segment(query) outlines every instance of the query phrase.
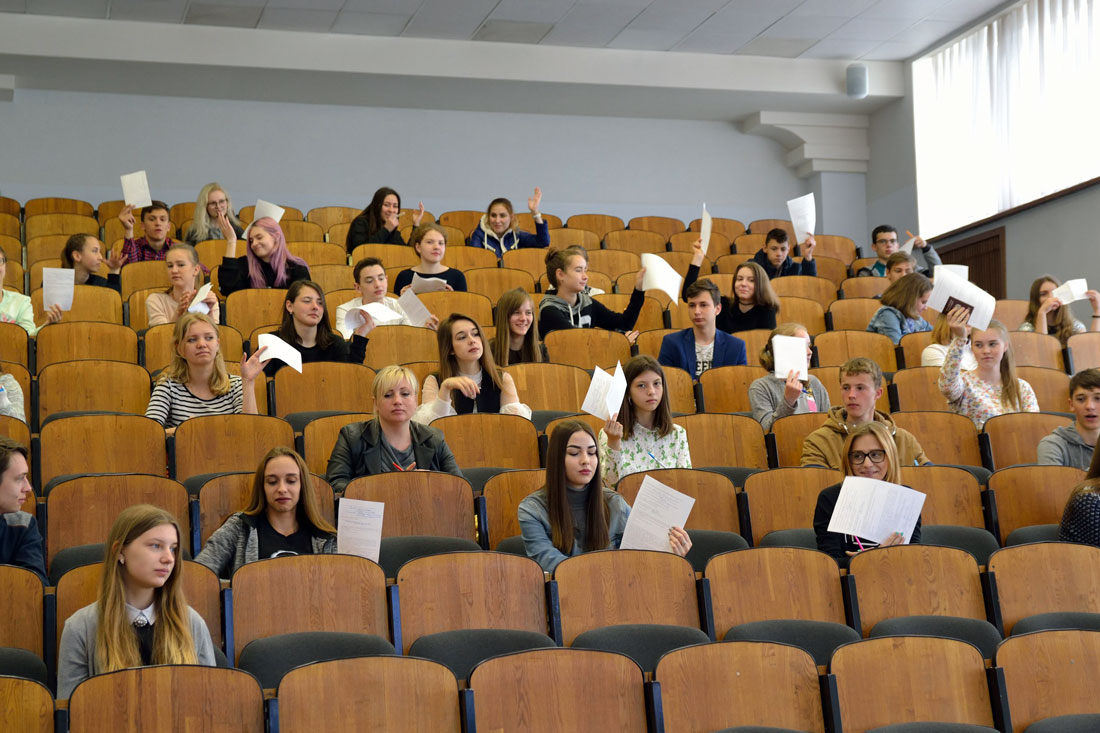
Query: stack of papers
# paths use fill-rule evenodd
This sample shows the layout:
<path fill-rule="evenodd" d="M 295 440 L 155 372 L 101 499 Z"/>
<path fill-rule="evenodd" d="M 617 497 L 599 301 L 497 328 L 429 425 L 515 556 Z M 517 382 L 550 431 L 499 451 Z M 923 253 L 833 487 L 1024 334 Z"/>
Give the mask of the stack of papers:
<path fill-rule="evenodd" d="M 828 531 L 868 539 L 880 544 L 896 532 L 904 534 L 904 545 L 909 543 L 921 512 L 926 495 L 903 486 L 869 478 L 849 476 L 844 479 L 839 497 L 828 526 Z"/>

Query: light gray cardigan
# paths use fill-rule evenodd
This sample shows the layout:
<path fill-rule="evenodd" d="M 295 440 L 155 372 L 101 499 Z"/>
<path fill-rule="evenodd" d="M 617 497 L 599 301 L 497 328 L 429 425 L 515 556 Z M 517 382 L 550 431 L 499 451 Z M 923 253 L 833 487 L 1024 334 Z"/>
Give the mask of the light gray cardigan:
<path fill-rule="evenodd" d="M 770 430 L 775 420 L 791 415 L 809 412 L 807 397 L 805 393 L 800 394 L 794 408 L 787 404 L 784 397 L 785 381 L 777 378 L 770 374 L 752 381 L 748 393 L 753 412 L 753 416 L 761 425 L 765 433 Z M 814 396 L 817 413 L 828 413 L 830 406 L 828 391 L 816 376 L 809 375 L 809 384 Z"/>
<path fill-rule="evenodd" d="M 97 602 L 81 608 L 65 621 L 59 647 L 57 681 L 57 700 L 68 699 L 77 685 L 95 674 L 95 641 L 98 625 Z M 198 664 L 206 666 L 217 666 L 213 645 L 206 623 L 193 608 L 188 607 L 192 637 L 195 644 Z"/>

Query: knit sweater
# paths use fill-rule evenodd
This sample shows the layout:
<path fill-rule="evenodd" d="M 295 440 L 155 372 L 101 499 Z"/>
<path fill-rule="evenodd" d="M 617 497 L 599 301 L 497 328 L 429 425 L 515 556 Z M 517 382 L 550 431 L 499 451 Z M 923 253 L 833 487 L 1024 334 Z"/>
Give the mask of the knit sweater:
<path fill-rule="evenodd" d="M 989 418 L 1014 411 L 1040 412 L 1035 394 L 1029 383 L 1022 379 L 1018 379 L 1020 398 L 1019 410 L 1015 410 L 1003 405 L 1001 385 L 993 386 L 981 379 L 976 372 L 961 371 L 960 364 L 964 350 L 968 345 L 968 338 L 954 338 L 950 345 L 938 379 L 938 387 L 955 412 L 969 417 L 980 431 Z"/>

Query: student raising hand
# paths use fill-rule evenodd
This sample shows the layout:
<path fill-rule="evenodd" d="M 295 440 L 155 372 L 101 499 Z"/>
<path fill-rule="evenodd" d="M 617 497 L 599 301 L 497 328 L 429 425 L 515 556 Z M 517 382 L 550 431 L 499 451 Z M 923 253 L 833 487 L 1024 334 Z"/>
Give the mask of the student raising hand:
<path fill-rule="evenodd" d="M 644 290 L 643 285 L 646 272 L 646 268 L 643 267 L 637 272 L 635 280 L 634 289 L 639 291 Z"/>
<path fill-rule="evenodd" d="M 964 339 L 968 338 L 968 332 L 967 325 L 970 315 L 970 309 L 956 304 L 947 315 L 947 320 L 952 337 Z"/>
<path fill-rule="evenodd" d="M 804 261 L 808 262 L 813 260 L 813 252 L 816 246 L 816 241 L 812 234 L 807 234 L 807 238 L 801 244 L 800 251 Z"/>
<path fill-rule="evenodd" d="M 621 450 L 621 441 L 624 429 L 622 424 L 617 421 L 618 413 L 611 415 L 604 425 L 604 432 L 607 437 L 608 447 L 612 450 Z"/>
<path fill-rule="evenodd" d="M 533 195 L 528 198 L 528 206 L 529 210 L 535 217 L 539 217 L 540 213 L 540 205 L 542 196 L 541 187 L 535 186 Z"/>
<path fill-rule="evenodd" d="M 693 256 L 690 265 L 697 267 L 701 267 L 704 257 L 701 235 L 692 245 Z"/>
<path fill-rule="evenodd" d="M 111 250 L 108 254 L 106 261 L 110 273 L 119 273 L 122 267 L 127 262 L 127 257 L 121 251 Z"/>

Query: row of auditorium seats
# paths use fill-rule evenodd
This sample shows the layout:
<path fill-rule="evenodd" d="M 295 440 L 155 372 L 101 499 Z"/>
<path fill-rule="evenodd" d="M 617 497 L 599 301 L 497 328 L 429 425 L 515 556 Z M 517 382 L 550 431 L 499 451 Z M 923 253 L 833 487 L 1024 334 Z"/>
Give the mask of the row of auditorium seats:
<path fill-rule="evenodd" d="M 749 549 L 716 555 L 698 580 L 685 561 L 670 554 L 629 551 L 592 553 L 564 561 L 547 583 L 539 567 L 527 559 L 495 553 L 448 553 L 415 559 L 402 566 L 392 587 L 374 562 L 353 556 L 306 556 L 259 561 L 239 569 L 226 589 L 203 567 L 188 562 L 183 575 L 191 603 L 205 617 L 214 637 L 225 643 L 227 662 L 255 674 L 263 688 L 281 691 L 286 673 L 297 665 L 328 657 L 320 648 L 304 649 L 298 633 L 322 647 L 326 633 L 364 634 L 391 645 L 392 654 L 431 658 L 478 695 L 478 663 L 498 652 L 565 645 L 558 656 L 594 649 L 629 654 L 636 685 L 647 678 L 663 685 L 676 654 L 728 656 L 747 643 L 778 642 L 766 649 L 772 662 L 731 666 L 720 678 L 750 681 L 768 667 L 785 676 L 769 695 L 790 693 L 796 669 L 813 683 L 822 671 L 831 702 L 796 705 L 796 709 L 844 715 L 845 706 L 909 710 L 931 702 L 913 693 L 923 685 L 936 683 L 950 701 L 984 702 L 985 719 L 945 719 L 992 726 L 983 657 L 994 663 L 989 675 L 995 699 L 1004 703 L 1007 649 L 1047 636 L 1078 644 L 1067 659 L 1082 659 L 1080 666 L 1067 662 L 1081 689 L 1098 664 L 1095 631 L 1043 631 L 1077 626 L 1096 629 L 1100 580 L 1095 547 L 1040 542 L 998 551 L 983 574 L 970 556 L 948 548 L 921 546 L 886 548 L 861 555 L 845 575 L 821 552 L 786 548 Z M 2 628 L 5 645 L 25 649 L 51 664 L 57 623 L 93 598 L 99 567 L 78 566 L 62 577 L 53 593 L 43 594 L 40 583 L 27 571 L 3 567 L 0 577 L 19 613 Z M 877 695 L 844 690 L 843 676 L 861 669 L 872 680 L 927 680 L 916 687 L 904 686 L 907 705 L 884 705 Z M 936 627 L 938 639 L 904 637 L 905 629 Z M 1085 694 L 1073 709 L 1040 716 L 1089 711 L 1096 697 Z M 1050 674 L 1057 663 L 1046 656 L 1028 666 Z M 870 654 L 851 666 L 846 657 L 860 647 Z M 867 730 L 851 718 L 844 730 Z M 709 646 L 716 638 L 739 642 Z M 48 634 L 35 640 L 35 630 L 44 628 Z M 914 720 L 946 720 L 935 715 Z"/>

